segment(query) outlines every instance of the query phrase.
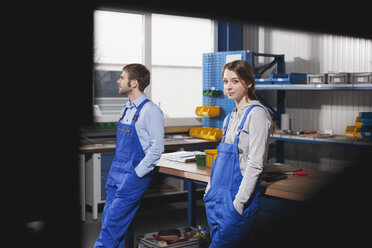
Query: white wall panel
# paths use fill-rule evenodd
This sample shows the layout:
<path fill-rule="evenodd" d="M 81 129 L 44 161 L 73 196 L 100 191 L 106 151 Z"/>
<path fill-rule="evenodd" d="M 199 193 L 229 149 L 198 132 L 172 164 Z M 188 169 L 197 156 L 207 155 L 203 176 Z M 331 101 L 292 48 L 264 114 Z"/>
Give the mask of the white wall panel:
<path fill-rule="evenodd" d="M 294 130 L 316 130 L 323 131 L 327 129 L 333 129 L 338 134 L 344 134 L 346 126 L 354 124 L 356 116 L 358 116 L 360 112 L 372 112 L 371 102 L 372 96 L 372 91 L 288 91 L 286 94 L 286 112 L 290 114 L 291 121 L 291 125 Z"/>
<path fill-rule="evenodd" d="M 322 73 L 339 72 L 372 72 L 372 40 L 341 36 L 270 28 L 260 26 L 257 31 L 252 27 L 244 34 L 251 37 L 244 39 L 252 44 L 258 44 L 258 52 L 277 54 L 285 54 L 286 72 Z M 314 130 L 323 131 L 331 128 L 337 134 L 344 134 L 346 126 L 354 124 L 356 116 L 361 112 L 372 112 L 372 91 L 287 91 L 285 99 L 286 112 L 290 114 L 292 130 Z M 343 171 L 343 167 L 354 160 L 354 155 L 344 155 L 352 153 L 345 151 L 343 146 L 326 146 L 318 145 L 289 142 L 286 146 L 284 155 L 286 163 L 304 168 L 325 170 L 338 172 Z M 272 95 L 258 92 L 269 102 L 275 106 L 276 98 Z M 251 47 L 257 48 L 257 45 Z"/>
<path fill-rule="evenodd" d="M 321 59 L 322 66 L 320 71 L 321 73 L 328 72 L 361 72 L 372 71 L 372 53 L 371 49 L 372 45 L 372 42 L 369 40 L 358 38 L 346 37 L 330 35 L 322 35 L 318 37 L 322 40 L 323 48 L 323 55 Z"/>
<path fill-rule="evenodd" d="M 366 39 L 315 33 L 294 31 L 283 29 L 276 29 L 265 27 L 260 27 L 258 32 L 247 32 L 246 35 L 250 35 L 249 39 L 252 44 L 255 34 L 258 41 L 259 52 L 278 54 L 285 54 L 286 68 L 287 72 L 323 73 L 336 72 L 372 72 L 372 41 Z M 352 125 L 359 112 L 366 111 L 371 111 L 371 92 L 367 91 L 300 91 L 292 92 L 288 91 L 286 94 L 286 110 L 291 116 L 293 129 L 315 129 L 319 130 L 332 129 L 337 133 L 343 134 L 347 125 Z"/>

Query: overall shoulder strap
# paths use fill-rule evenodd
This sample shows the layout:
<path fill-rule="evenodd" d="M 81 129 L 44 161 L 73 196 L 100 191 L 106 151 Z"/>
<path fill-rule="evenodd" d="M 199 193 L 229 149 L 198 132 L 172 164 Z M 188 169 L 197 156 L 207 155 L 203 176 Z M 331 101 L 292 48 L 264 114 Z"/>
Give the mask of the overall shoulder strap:
<path fill-rule="evenodd" d="M 126 107 L 124 107 L 124 110 L 122 115 L 118 122 L 119 124 L 121 122 L 125 115 L 128 108 Z"/>
<path fill-rule="evenodd" d="M 144 105 L 145 104 L 150 101 L 149 99 L 145 99 L 138 107 L 136 112 L 132 120 L 132 123 L 130 124 L 134 125 L 134 124 L 137 120 L 139 116 L 139 114 L 141 110 Z"/>
<path fill-rule="evenodd" d="M 225 141 L 225 137 L 227 129 L 230 119 L 231 113 L 229 113 L 227 117 L 226 123 L 225 124 L 223 128 L 223 136 L 221 142 L 224 143 Z"/>
<path fill-rule="evenodd" d="M 237 129 L 235 138 L 234 143 L 237 144 L 238 144 L 239 139 L 240 135 L 241 132 L 243 128 L 248 115 L 251 110 L 255 107 L 260 107 L 266 111 L 264 107 L 260 105 L 256 104 L 251 106 L 246 110 L 246 111 L 244 116 L 240 124 Z"/>

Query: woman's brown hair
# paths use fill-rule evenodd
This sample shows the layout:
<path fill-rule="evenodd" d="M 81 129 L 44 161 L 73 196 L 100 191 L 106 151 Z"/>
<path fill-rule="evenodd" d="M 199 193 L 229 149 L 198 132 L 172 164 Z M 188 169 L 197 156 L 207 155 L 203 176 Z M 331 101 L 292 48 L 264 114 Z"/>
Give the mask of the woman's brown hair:
<path fill-rule="evenodd" d="M 222 74 L 221 75 L 223 79 L 224 71 L 227 69 L 236 73 L 244 87 L 247 89 L 247 95 L 250 100 L 258 100 L 255 89 L 255 81 L 252 67 L 251 66 L 248 62 L 241 60 L 236 60 L 225 64 L 222 70 Z M 251 85 L 250 87 L 248 86 Z"/>

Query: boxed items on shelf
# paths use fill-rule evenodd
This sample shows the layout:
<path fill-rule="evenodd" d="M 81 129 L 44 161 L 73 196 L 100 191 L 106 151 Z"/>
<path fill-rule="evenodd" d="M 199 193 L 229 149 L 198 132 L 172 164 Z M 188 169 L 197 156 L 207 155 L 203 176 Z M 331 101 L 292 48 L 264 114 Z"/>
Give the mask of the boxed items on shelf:
<path fill-rule="evenodd" d="M 327 84 L 327 74 L 325 73 L 321 74 L 307 74 L 307 83 L 310 84 Z"/>
<path fill-rule="evenodd" d="M 372 82 L 372 72 L 367 72 L 365 73 L 350 73 L 350 80 L 352 84 L 362 84 L 367 83 L 371 84 Z"/>
<path fill-rule="evenodd" d="M 271 81 L 275 84 L 306 84 L 307 80 L 307 74 L 305 73 L 277 73 L 275 74 L 271 74 L 270 77 Z"/>
<path fill-rule="evenodd" d="M 356 117 L 355 124 L 356 125 L 348 126 L 346 127 L 345 132 L 345 136 L 350 137 L 361 139 L 372 139 L 372 112 L 362 112 Z"/>
<path fill-rule="evenodd" d="M 350 73 L 329 73 L 328 76 L 328 84 L 346 84 L 350 83 L 349 78 Z"/>

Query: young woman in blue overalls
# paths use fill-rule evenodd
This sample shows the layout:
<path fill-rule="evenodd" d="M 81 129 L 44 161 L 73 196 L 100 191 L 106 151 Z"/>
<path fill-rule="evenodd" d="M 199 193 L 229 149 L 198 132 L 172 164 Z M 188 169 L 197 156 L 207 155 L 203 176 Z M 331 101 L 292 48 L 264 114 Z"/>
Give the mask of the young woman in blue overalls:
<path fill-rule="evenodd" d="M 211 175 L 204 198 L 206 210 L 212 240 L 210 248 L 221 247 L 248 247 L 244 242 L 249 236 L 256 218 L 259 206 L 259 191 L 263 166 L 267 156 L 268 141 L 271 128 L 271 118 L 266 108 L 256 98 L 253 71 L 250 65 L 246 61 L 238 60 L 226 64 L 222 71 L 222 78 L 224 85 L 224 93 L 231 100 L 235 100 L 236 108 L 224 119 L 223 132 L 223 137 L 219 146 L 217 156 L 212 166 Z"/>

